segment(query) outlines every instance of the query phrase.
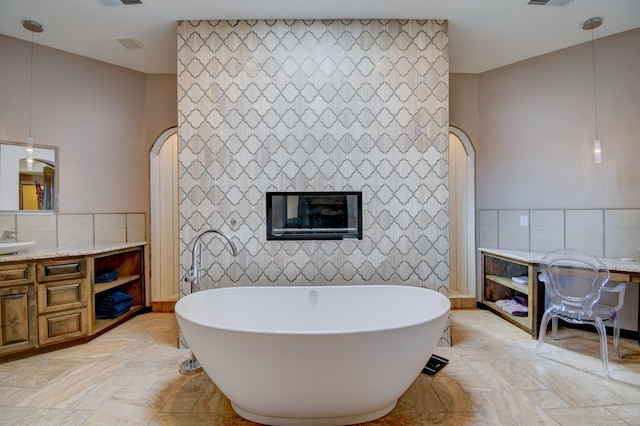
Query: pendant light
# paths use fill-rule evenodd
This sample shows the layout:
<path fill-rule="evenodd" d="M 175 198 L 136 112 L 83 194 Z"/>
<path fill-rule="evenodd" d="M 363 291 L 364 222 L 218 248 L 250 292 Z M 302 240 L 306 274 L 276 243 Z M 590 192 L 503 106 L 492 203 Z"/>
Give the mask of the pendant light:
<path fill-rule="evenodd" d="M 598 130 L 598 119 L 597 98 L 596 75 L 595 53 L 594 36 L 594 29 L 602 25 L 603 20 L 599 17 L 595 17 L 584 22 L 582 28 L 584 30 L 591 31 L 592 62 L 593 64 L 593 80 L 594 102 L 595 130 L 595 139 L 593 145 L 594 162 L 597 164 L 601 163 L 602 159 L 601 143 L 599 139 Z"/>
<path fill-rule="evenodd" d="M 37 22 L 30 20 L 25 20 L 22 24 L 25 29 L 31 31 L 30 71 L 29 92 L 29 101 L 28 132 L 26 155 L 26 170 L 33 170 L 33 155 L 34 151 L 33 144 L 33 139 L 31 129 L 32 93 L 33 79 L 33 58 L 34 38 L 34 34 L 43 32 L 42 26 Z"/>

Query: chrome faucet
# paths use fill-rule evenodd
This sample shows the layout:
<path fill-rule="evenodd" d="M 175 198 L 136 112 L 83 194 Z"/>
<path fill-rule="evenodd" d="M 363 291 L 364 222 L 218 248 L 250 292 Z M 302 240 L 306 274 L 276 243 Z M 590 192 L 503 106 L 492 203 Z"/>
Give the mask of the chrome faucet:
<path fill-rule="evenodd" d="M 230 247 L 231 252 L 233 256 L 237 256 L 238 254 L 237 248 L 229 236 L 221 231 L 216 229 L 210 229 L 203 232 L 196 237 L 192 249 L 192 265 L 183 281 L 190 281 L 192 285 L 192 292 L 196 291 L 200 291 L 201 277 L 202 269 L 200 263 L 202 259 L 202 238 L 209 233 L 214 233 L 223 237 Z"/>

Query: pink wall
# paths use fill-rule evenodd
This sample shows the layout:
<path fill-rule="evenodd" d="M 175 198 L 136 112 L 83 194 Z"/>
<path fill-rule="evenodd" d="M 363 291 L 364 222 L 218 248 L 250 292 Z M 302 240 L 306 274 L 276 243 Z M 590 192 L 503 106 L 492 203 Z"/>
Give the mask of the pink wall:
<path fill-rule="evenodd" d="M 479 74 L 450 74 L 450 125 L 458 128 L 464 131 L 471 141 L 477 153 L 479 149 L 479 116 L 478 105 L 479 101 L 478 97 L 479 93 Z"/>
<path fill-rule="evenodd" d="M 479 74 L 477 88 L 473 76 L 453 74 L 451 78 L 451 123 L 467 132 L 477 150 L 477 209 L 610 208 L 637 208 L 640 204 L 640 180 L 637 173 L 640 156 L 640 54 L 640 29 L 596 40 L 595 44 L 597 71 L 598 123 L 599 137 L 602 142 L 603 160 L 599 165 L 594 164 L 592 151 L 595 134 L 593 76 L 593 66 L 590 42 Z M 471 106 L 477 99 L 477 116 Z"/>
<path fill-rule="evenodd" d="M 32 115 L 32 133 L 36 144 L 59 146 L 59 213 L 77 213 L 148 212 L 149 198 L 149 150 L 155 139 L 162 131 L 177 124 L 176 77 L 146 75 L 142 73 L 37 45 L 34 49 Z M 0 88 L 0 139 L 25 142 L 28 134 L 29 42 L 0 35 L 0 77 L 3 83 Z"/>

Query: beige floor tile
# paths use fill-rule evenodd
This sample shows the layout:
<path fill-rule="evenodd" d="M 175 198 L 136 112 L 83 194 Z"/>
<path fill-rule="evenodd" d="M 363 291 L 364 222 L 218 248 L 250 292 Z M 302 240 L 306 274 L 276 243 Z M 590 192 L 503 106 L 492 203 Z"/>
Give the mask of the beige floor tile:
<path fill-rule="evenodd" d="M 574 424 L 591 424 L 595 421 L 614 424 L 637 424 L 640 417 L 640 348 L 636 340 L 622 339 L 623 360 L 611 359 L 612 379 L 606 378 L 602 372 L 596 334 L 563 328 L 558 340 L 546 342 L 540 354 L 534 353 L 535 340 L 527 333 L 487 311 L 473 309 L 451 312 L 452 347 L 439 347 L 435 353 L 451 360 L 436 376 L 419 375 L 390 414 L 369 425 L 478 425 L 559 424 L 559 418 Z M 188 376 L 179 374 L 180 363 L 189 357 L 189 350 L 177 349 L 178 327 L 173 313 L 152 313 L 138 316 L 86 344 L 0 364 L 0 425 L 49 424 L 40 420 L 48 417 L 51 424 L 218 425 L 242 426 L 255 424 L 241 418 L 234 413 L 228 400 L 205 373 Z"/>
<path fill-rule="evenodd" d="M 28 415 L 32 411 L 28 408 L 24 407 L 19 407 L 3 405 L 0 405 L 0 426 L 6 426 L 13 425 L 21 419 Z M 0 394 L 0 401 L 5 403 Z"/>
<path fill-rule="evenodd" d="M 161 412 L 165 413 L 187 413 L 191 412 L 202 393 L 196 392 L 180 392 L 173 395 L 168 401 L 162 409 Z"/>
<path fill-rule="evenodd" d="M 618 417 L 624 420 L 631 425 L 640 423 L 640 404 L 630 404 L 632 405 L 612 406 L 607 407 L 607 409 Z"/>
<path fill-rule="evenodd" d="M 608 425 L 628 425 L 625 421 L 604 407 L 586 407 L 584 408 L 562 409 L 556 409 L 548 410 L 549 415 L 553 417 L 561 426 Z M 639 420 L 636 417 L 636 422 Z"/>
<path fill-rule="evenodd" d="M 439 374 L 429 380 L 429 381 L 435 392 L 444 406 L 446 412 L 453 413 L 474 412 L 478 411 L 469 397 L 469 396 L 455 379 L 448 377 L 444 374 Z"/>
<path fill-rule="evenodd" d="M 520 390 L 524 391 L 545 389 L 539 381 L 522 371 L 519 367 L 523 362 L 522 360 L 500 359 L 483 361 L 472 361 L 468 363 L 476 373 L 491 389 L 498 390 Z"/>
<path fill-rule="evenodd" d="M 39 425 L 54 426 L 70 426 L 81 425 L 87 418 L 93 414 L 93 411 L 68 410 L 40 408 L 38 409 L 32 410 L 25 416 L 13 423 L 16 426 L 20 425 L 29 426 Z"/>
<path fill-rule="evenodd" d="M 566 402 L 559 396 L 557 394 L 546 389 L 542 390 L 535 390 L 527 391 L 527 396 L 535 402 L 541 409 L 567 408 L 571 406 Z"/>
<path fill-rule="evenodd" d="M 98 425 L 139 425 L 146 424 L 152 421 L 154 417 L 159 410 L 153 407 L 148 407 L 132 404 L 126 401 L 113 400 L 106 403 L 85 421 L 83 425 L 89 426 Z"/>
<path fill-rule="evenodd" d="M 489 424 L 479 412 L 472 412 L 470 413 L 451 413 L 429 414 L 423 414 L 418 417 L 419 425 L 426 426 L 430 425 L 453 426 L 484 426 Z"/>
<path fill-rule="evenodd" d="M 71 370 L 63 374 L 58 378 L 41 387 L 23 400 L 19 405 L 24 406 L 58 408 L 71 408 L 85 397 L 90 390 L 96 387 L 101 387 L 110 376 L 122 366 L 119 362 L 98 361 Z"/>
<path fill-rule="evenodd" d="M 540 408 L 530 399 L 526 396 L 525 392 L 519 391 L 498 392 L 493 391 L 489 392 L 471 392 L 470 397 L 476 407 L 477 406 L 483 415 L 491 424 L 496 425 L 514 426 L 521 425 L 526 426 L 535 424 L 546 425 L 552 425 L 557 423 L 545 411 Z"/>
<path fill-rule="evenodd" d="M 183 413 L 163 412 L 156 415 L 149 425 L 152 426 L 210 426 L 219 424 L 217 421 L 219 417 L 219 414 L 201 413 Z"/>
<path fill-rule="evenodd" d="M 397 413 L 417 413 L 421 412 L 436 413 L 444 412 L 445 408 L 426 376 L 420 374 L 398 401 L 397 405 L 392 412 Z"/>

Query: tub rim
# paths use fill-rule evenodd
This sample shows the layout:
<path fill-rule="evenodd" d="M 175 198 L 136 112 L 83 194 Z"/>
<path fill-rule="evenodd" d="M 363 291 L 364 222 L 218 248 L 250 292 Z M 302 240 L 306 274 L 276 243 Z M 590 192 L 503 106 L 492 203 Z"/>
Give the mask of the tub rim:
<path fill-rule="evenodd" d="M 449 314 L 451 310 L 451 303 L 449 298 L 440 292 L 424 287 L 405 285 L 400 284 L 396 285 L 390 284 L 373 284 L 369 285 L 332 285 L 320 286 L 316 285 L 312 286 L 252 286 L 248 285 L 242 286 L 224 287 L 202 290 L 198 292 L 187 295 L 177 301 L 174 310 L 175 315 L 179 318 L 196 325 L 212 329 L 237 333 L 268 335 L 291 336 L 328 336 L 362 334 L 390 331 L 414 327 L 435 321 Z M 189 318 L 179 312 L 182 308 L 180 307 L 181 301 L 200 293 L 218 291 L 232 291 L 236 289 L 274 289 L 278 288 L 287 289 L 307 289 L 311 291 L 315 289 L 328 288 L 337 287 L 366 288 L 373 287 L 396 288 L 400 287 L 421 290 L 426 290 L 435 294 L 447 302 L 446 309 L 443 306 L 442 311 L 423 320 L 408 322 L 392 326 L 372 328 L 356 328 L 345 330 L 269 330 L 260 329 L 242 328 L 228 326 L 220 326 Z"/>

